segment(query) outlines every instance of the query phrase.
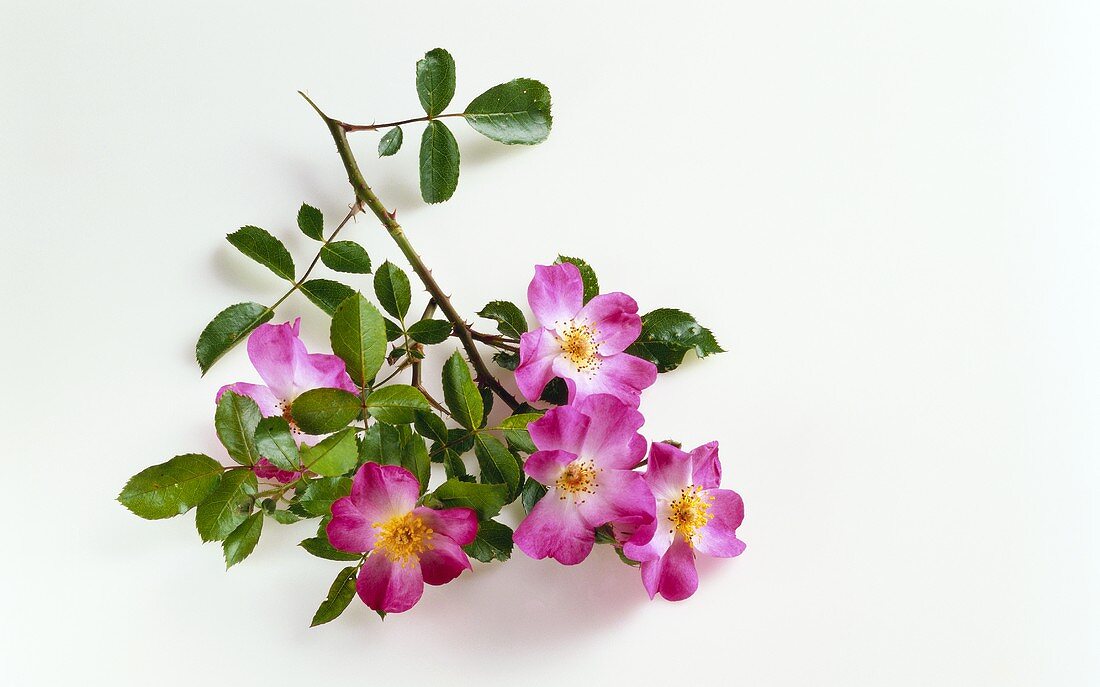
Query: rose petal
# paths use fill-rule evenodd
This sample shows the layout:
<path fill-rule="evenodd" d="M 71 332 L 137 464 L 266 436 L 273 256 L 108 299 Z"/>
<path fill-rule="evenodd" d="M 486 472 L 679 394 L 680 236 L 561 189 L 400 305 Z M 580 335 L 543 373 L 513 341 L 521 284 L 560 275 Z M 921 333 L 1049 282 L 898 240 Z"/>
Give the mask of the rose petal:
<path fill-rule="evenodd" d="M 458 544 L 446 537 L 441 537 L 432 540 L 435 547 L 420 554 L 420 565 L 424 582 L 433 585 L 442 585 L 458 577 L 465 570 L 473 568 L 466 554 Z"/>
<path fill-rule="evenodd" d="M 679 601 L 690 597 L 698 589 L 698 576 L 694 561 L 694 553 L 691 547 L 683 537 L 677 537 L 661 559 L 661 565 L 658 590 L 662 597 L 670 601 Z"/>
<path fill-rule="evenodd" d="M 279 399 L 292 401 L 299 393 L 294 382 L 294 376 L 298 361 L 308 355 L 304 345 L 297 336 L 298 322 L 292 323 L 260 325 L 249 337 L 247 344 L 248 355 L 255 368 L 264 382 Z"/>
<path fill-rule="evenodd" d="M 358 595 L 367 606 L 375 610 L 390 613 L 399 613 L 412 608 L 422 596 L 424 581 L 420 566 L 414 559 L 404 563 L 391 561 L 382 553 L 372 553 L 367 559 L 359 573 L 356 585 Z"/>
<path fill-rule="evenodd" d="M 562 496 L 557 489 L 551 489 L 535 506 L 529 515 L 520 524 L 514 532 L 514 544 L 528 556 L 538 559 L 550 557 L 565 565 L 577 564 L 584 560 L 592 550 L 594 543 L 594 534 L 581 517 L 571 498 Z"/>
<path fill-rule="evenodd" d="M 710 442 L 691 450 L 693 476 L 692 480 L 694 484 L 705 489 L 713 489 L 719 487 L 721 480 L 722 470 L 718 452 L 718 442 Z"/>
<path fill-rule="evenodd" d="M 432 529 L 437 536 L 446 537 L 461 546 L 469 544 L 475 539 L 478 527 L 477 516 L 473 509 L 462 507 L 449 508 L 437 510 L 425 507 L 417 507 L 412 511 L 415 515 L 423 519 L 426 525 Z"/>
<path fill-rule="evenodd" d="M 555 450 L 539 451 L 530 455 L 523 467 L 525 473 L 545 486 L 553 486 L 569 464 L 577 459 L 577 455 L 566 451 Z"/>
<path fill-rule="evenodd" d="M 642 474 L 626 470 L 605 469 L 598 474 L 595 493 L 586 495 L 585 499 L 578 503 L 577 508 L 587 524 L 592 528 L 617 520 L 628 520 L 635 525 L 652 521 L 655 513 L 655 503 L 653 495 Z"/>
<path fill-rule="evenodd" d="M 736 492 L 720 489 L 703 491 L 703 498 L 712 499 L 707 514 L 712 516 L 708 523 L 697 532 L 694 544 L 696 549 L 704 555 L 727 558 L 736 556 L 743 552 L 747 545 L 736 537 L 736 530 L 742 522 L 744 514 L 744 506 L 741 498 Z"/>
<path fill-rule="evenodd" d="M 383 466 L 369 461 L 363 465 L 353 478 L 351 493 L 351 497 L 356 507 L 372 522 L 383 522 L 393 517 L 401 516 L 413 510 L 419 495 L 419 484 L 415 476 L 403 467 L 391 465 Z"/>
<path fill-rule="evenodd" d="M 691 455 L 670 444 L 662 442 L 655 442 L 650 450 L 646 471 L 646 478 L 656 497 L 662 500 L 671 500 L 677 498 L 683 489 L 692 485 L 692 459 Z"/>
<path fill-rule="evenodd" d="M 553 377 L 553 362 L 561 352 L 561 347 L 556 337 L 548 329 L 540 328 L 523 333 L 520 338 L 520 364 L 515 371 L 516 384 L 527 400 L 532 401 L 538 400 L 547 384 Z"/>
<path fill-rule="evenodd" d="M 623 293 L 616 292 L 595 296 L 581 309 L 576 318 L 578 322 L 592 325 L 596 331 L 595 340 L 599 346 L 598 350 L 601 355 L 607 356 L 620 353 L 637 339 L 641 331 L 641 320 L 637 313 L 638 305 L 634 299 Z"/>
<path fill-rule="evenodd" d="M 373 548 L 377 539 L 377 530 L 373 525 L 374 520 L 367 516 L 355 503 L 351 497 L 345 497 L 336 500 L 331 507 L 333 517 L 326 527 L 326 533 L 331 544 L 339 550 L 350 552 L 367 552 Z"/>
<path fill-rule="evenodd" d="M 576 402 L 597 394 L 610 394 L 634 408 L 639 407 L 641 391 L 650 386 L 656 381 L 657 371 L 653 363 L 625 353 L 621 353 L 601 358 L 599 367 L 591 372 L 582 373 L 570 372 L 567 360 L 563 366 L 558 364 L 559 359 L 555 359 L 554 372 L 565 379 L 570 390 L 570 402 Z"/>
<path fill-rule="evenodd" d="M 532 310 L 542 326 L 560 330 L 564 324 L 573 319 L 583 305 L 583 282 L 578 268 L 570 263 L 546 266 L 535 265 L 535 275 L 528 288 L 528 300 Z"/>
<path fill-rule="evenodd" d="M 528 431 L 535 446 L 541 450 L 562 450 L 579 455 L 584 444 L 584 439 L 591 421 L 588 416 L 569 406 L 550 408 L 542 417 L 528 425 Z"/>
<path fill-rule="evenodd" d="M 590 418 L 579 455 L 584 458 L 593 460 L 600 468 L 631 469 L 644 457 L 645 446 L 644 439 L 639 442 L 637 430 L 644 424 L 644 418 L 637 410 L 611 395 L 599 394 L 579 400 L 572 405 L 576 411 Z"/>
<path fill-rule="evenodd" d="M 281 416 L 283 411 L 280 405 L 280 399 L 266 386 L 241 382 L 224 386 L 216 394 L 216 401 L 220 401 L 221 397 L 227 390 L 252 399 L 257 405 L 263 417 Z"/>

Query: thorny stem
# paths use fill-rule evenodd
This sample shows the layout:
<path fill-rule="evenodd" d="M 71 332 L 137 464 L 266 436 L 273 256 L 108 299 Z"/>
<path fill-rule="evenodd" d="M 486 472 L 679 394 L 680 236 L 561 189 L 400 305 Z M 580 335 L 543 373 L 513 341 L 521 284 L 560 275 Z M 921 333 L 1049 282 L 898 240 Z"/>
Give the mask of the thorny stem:
<path fill-rule="evenodd" d="M 515 344 L 515 340 L 502 336 L 478 332 L 471 329 L 469 334 L 476 340 L 496 348 L 513 352 L 518 352 L 519 348 Z"/>
<path fill-rule="evenodd" d="M 515 412 L 521 405 L 489 371 L 477 348 L 475 341 L 466 322 L 458 313 L 425 264 L 410 243 L 401 226 L 395 219 L 396 213 L 390 213 L 367 184 L 358 166 L 347 138 L 347 125 L 326 115 L 308 96 L 299 90 L 300 95 L 312 106 L 325 123 L 331 134 L 358 200 L 372 211 L 398 246 L 429 293 L 454 329 L 476 373 L 477 382 L 488 387 L 507 405 Z"/>
<path fill-rule="evenodd" d="M 412 360 L 412 366 L 411 385 L 417 388 L 421 388 L 421 364 L 420 360 Z M 429 299 L 421 318 L 421 320 L 426 320 L 431 318 L 434 314 L 437 306 L 434 299 Z"/>
<path fill-rule="evenodd" d="M 305 282 L 320 259 L 321 253 L 326 246 L 331 243 L 347 223 L 357 214 L 364 211 L 365 207 L 362 201 L 357 200 L 351 207 L 349 212 L 328 238 L 324 240 L 320 248 L 305 271 L 300 278 L 296 280 L 289 290 L 272 305 L 268 309 L 273 311 L 276 307 L 285 301 L 292 294 Z"/>
<path fill-rule="evenodd" d="M 411 123 L 427 121 L 447 117 L 463 117 L 464 113 L 449 113 L 432 116 L 426 116 L 411 118 L 403 120 L 379 124 L 363 125 L 356 125 L 332 120 L 340 126 L 345 132 L 368 131 L 377 131 L 381 129 L 393 127 Z"/>

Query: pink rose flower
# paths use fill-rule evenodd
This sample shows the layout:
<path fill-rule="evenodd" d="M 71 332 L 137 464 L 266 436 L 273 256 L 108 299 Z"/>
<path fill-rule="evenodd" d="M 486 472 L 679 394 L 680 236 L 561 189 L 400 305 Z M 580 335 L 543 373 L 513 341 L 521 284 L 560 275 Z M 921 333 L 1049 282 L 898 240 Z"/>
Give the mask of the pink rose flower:
<path fill-rule="evenodd" d="M 743 552 L 745 544 L 736 537 L 736 530 L 743 520 L 744 509 L 741 497 L 735 492 L 719 488 L 721 473 L 717 442 L 710 442 L 687 453 L 667 443 L 653 443 L 645 477 L 656 499 L 656 520 L 647 526 L 640 527 L 624 548 L 625 556 L 640 562 L 643 585 L 652 599 L 658 593 L 667 600 L 678 601 L 690 597 L 698 588 L 698 577 L 695 565 L 695 552 L 714 557 L 733 557 Z"/>
<path fill-rule="evenodd" d="M 645 440 L 637 431 L 645 421 L 639 412 L 610 395 L 602 394 L 588 397 L 569 406 L 554 408 L 528 426 L 530 435 L 538 450 L 526 460 L 524 471 L 549 489 L 515 531 L 514 542 L 525 554 L 538 559 L 552 557 L 562 564 L 571 565 L 586 559 L 594 544 L 594 528 L 613 521 L 649 524 L 654 516 L 654 499 L 642 474 L 631 470 L 645 454 Z"/>
<path fill-rule="evenodd" d="M 474 541 L 478 527 L 476 513 L 470 508 L 453 508 L 438 510 L 416 505 L 419 492 L 419 483 L 412 473 L 399 466 L 365 463 L 354 476 L 350 495 L 335 501 L 332 507 L 333 518 L 327 526 L 327 536 L 334 547 L 346 552 L 369 553 L 358 575 L 356 586 L 359 597 L 369 608 L 387 613 L 403 612 L 413 607 L 422 596 L 424 584 L 441 585 L 453 580 L 463 571 L 472 567 L 466 554 L 461 547 Z"/>
<path fill-rule="evenodd" d="M 639 406 L 640 391 L 655 383 L 657 371 L 653 363 L 623 352 L 641 333 L 641 324 L 637 303 L 624 293 L 601 294 L 594 297 L 587 304 L 583 304 L 583 282 L 578 268 L 569 262 L 556 265 L 535 267 L 535 276 L 528 288 L 529 304 L 541 326 L 522 335 L 520 342 L 520 364 L 514 373 L 518 387 L 528 400 L 537 400 L 548 382 L 555 376 L 565 379 L 571 403 L 595 394 L 610 394 L 634 408 Z"/>
<path fill-rule="evenodd" d="M 359 391 L 346 372 L 345 363 L 337 356 L 330 354 L 309 354 L 299 337 L 300 317 L 291 323 L 261 325 L 248 337 L 247 350 L 251 361 L 265 385 L 240 382 L 222 387 L 217 393 L 218 400 L 227 389 L 255 401 L 264 417 L 282 416 L 287 420 L 297 442 L 311 445 L 317 443 L 322 437 L 301 433 L 291 416 L 291 404 L 303 392 L 318 388 L 336 388 L 355 393 Z"/>

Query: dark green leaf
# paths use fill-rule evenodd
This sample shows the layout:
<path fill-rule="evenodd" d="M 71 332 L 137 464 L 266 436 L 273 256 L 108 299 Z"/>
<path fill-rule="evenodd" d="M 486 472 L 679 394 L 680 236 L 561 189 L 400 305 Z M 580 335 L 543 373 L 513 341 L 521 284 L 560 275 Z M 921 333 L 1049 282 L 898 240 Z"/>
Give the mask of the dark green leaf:
<path fill-rule="evenodd" d="M 230 306 L 219 313 L 215 317 L 202 331 L 196 345 L 196 359 L 203 374 L 223 355 L 256 328 L 273 317 L 273 311 L 259 303 L 247 302 Z"/>
<path fill-rule="evenodd" d="M 322 476 L 339 476 L 345 474 L 356 466 L 358 459 L 358 449 L 355 438 L 355 428 L 347 428 L 324 439 L 313 446 L 306 445 L 301 448 L 301 463 L 309 470 Z"/>
<path fill-rule="evenodd" d="M 164 519 L 184 513 L 207 498 L 221 480 L 223 468 L 218 462 L 207 456 L 199 454 L 188 454 L 175 457 L 166 462 L 146 468 L 129 479 L 117 498 L 120 503 L 137 516 L 147 519 Z"/>
<path fill-rule="evenodd" d="M 459 179 L 460 157 L 458 145 L 451 131 L 440 120 L 432 120 L 426 127 L 422 135 L 420 151 L 420 185 L 423 200 L 430 204 L 446 201 L 453 195 Z"/>
<path fill-rule="evenodd" d="M 354 294 L 354 298 L 350 298 L 339 306 L 333 316 L 330 331 L 332 351 L 344 361 L 351 379 L 360 387 L 368 387 L 385 360 L 386 344 L 385 327 L 382 314 L 360 294 Z"/>
<path fill-rule="evenodd" d="M 723 352 L 710 330 L 702 326 L 689 314 L 679 310 L 668 308 L 660 308 L 642 316 L 642 331 L 637 341 L 628 348 L 627 352 L 655 363 L 660 373 L 674 370 L 682 361 L 687 351 L 694 350 L 699 357 L 705 357 L 712 354 Z"/>
<path fill-rule="evenodd" d="M 400 319 L 406 315 L 411 303 L 411 286 L 407 275 L 401 269 L 387 260 L 377 270 L 373 280 L 375 292 L 379 302 L 388 313 Z"/>
<path fill-rule="evenodd" d="M 280 470 L 293 471 L 299 470 L 299 452 L 288 422 L 282 417 L 263 418 L 258 424 L 255 435 L 255 440 L 258 452 Z"/>
<path fill-rule="evenodd" d="M 218 401 L 215 417 L 216 433 L 232 459 L 240 464 L 248 466 L 253 465 L 260 457 L 255 441 L 256 428 L 262 417 L 261 413 L 256 403 L 250 398 L 227 389 Z"/>
<path fill-rule="evenodd" d="M 500 441 L 490 435 L 478 433 L 475 437 L 475 454 L 478 460 L 482 483 L 505 484 L 508 488 L 509 500 L 514 499 L 519 493 L 521 482 L 521 470 L 517 460 Z"/>
<path fill-rule="evenodd" d="M 452 326 L 449 321 L 441 320 L 428 319 L 418 321 L 410 326 L 408 331 L 411 338 L 420 343 L 429 345 L 444 342 L 451 334 L 452 330 Z"/>
<path fill-rule="evenodd" d="M 640 567 L 640 562 L 634 560 L 625 555 L 623 548 L 620 546 L 614 546 L 613 548 L 623 563 L 632 567 Z"/>
<path fill-rule="evenodd" d="M 528 453 L 533 453 L 538 450 L 531 440 L 527 425 L 541 417 L 543 413 L 535 412 L 514 415 L 504 419 L 499 424 L 509 445 L 512 449 Z"/>
<path fill-rule="evenodd" d="M 310 516 L 323 516 L 328 514 L 331 510 L 332 503 L 337 499 L 349 495 L 351 487 L 351 479 L 346 477 L 322 477 L 309 481 L 297 500 L 297 505 L 302 511 Z"/>
<path fill-rule="evenodd" d="M 503 485 L 464 482 L 457 479 L 449 479 L 441 485 L 430 495 L 433 500 L 445 507 L 467 507 L 477 511 L 479 519 L 486 520 L 496 516 L 508 500 L 507 488 Z"/>
<path fill-rule="evenodd" d="M 367 398 L 366 405 L 368 412 L 377 419 L 383 422 L 391 424 L 403 424 L 410 423 L 416 420 L 417 411 L 430 411 L 430 405 L 421 392 L 415 388 L 407 385 L 395 384 L 375 389 Z"/>
<path fill-rule="evenodd" d="M 398 465 L 407 469 L 419 480 L 422 494 L 425 491 L 430 477 L 430 462 L 425 442 L 421 436 L 414 434 L 408 426 L 394 426 L 377 422 L 367 431 L 360 448 L 360 456 L 364 462 L 374 462 L 384 465 Z"/>
<path fill-rule="evenodd" d="M 528 478 L 523 487 L 521 493 L 521 503 L 526 514 L 529 514 L 536 504 L 548 491 L 546 487 L 532 478 Z"/>
<path fill-rule="evenodd" d="M 354 290 L 340 282 L 324 279 L 312 279 L 301 284 L 299 288 L 308 299 L 331 317 L 343 302 L 355 294 Z"/>
<path fill-rule="evenodd" d="M 555 377 L 547 385 L 540 396 L 540 400 L 546 402 L 556 405 L 566 405 L 568 402 L 568 388 L 563 379 Z"/>
<path fill-rule="evenodd" d="M 430 479 L 431 463 L 423 437 L 415 434 L 407 427 L 401 427 L 403 443 L 401 457 L 401 466 L 410 471 L 418 480 L 421 494 L 426 492 Z"/>
<path fill-rule="evenodd" d="M 303 234 L 310 238 L 317 240 L 323 240 L 323 216 L 320 210 L 307 204 L 303 204 L 298 212 L 297 219 L 298 225 Z"/>
<path fill-rule="evenodd" d="M 403 142 L 403 132 L 400 126 L 395 126 L 382 137 L 378 144 L 378 153 L 380 157 L 389 156 L 394 155 L 400 148 Z"/>
<path fill-rule="evenodd" d="M 420 102 L 426 114 L 433 117 L 443 112 L 454 95 L 456 80 L 455 62 L 449 52 L 441 48 L 436 48 L 426 53 L 423 59 L 419 60 L 416 65 L 416 87 Z"/>
<path fill-rule="evenodd" d="M 230 533 L 226 537 L 223 543 L 223 552 L 227 569 L 247 558 L 254 550 L 261 535 L 263 523 L 263 512 L 255 512 Z"/>
<path fill-rule="evenodd" d="M 569 263 L 575 265 L 580 272 L 583 284 L 583 299 L 586 304 L 589 301 L 600 292 L 598 279 L 592 267 L 585 261 L 579 258 L 563 256 L 559 255 L 555 264 Z"/>
<path fill-rule="evenodd" d="M 387 318 L 383 318 L 384 320 L 385 332 L 386 338 L 388 342 L 396 341 L 404 336 L 404 332 L 400 325 Z"/>
<path fill-rule="evenodd" d="M 301 520 L 302 518 L 298 515 L 288 510 L 275 510 L 273 511 L 264 513 L 280 524 L 292 524 Z"/>
<path fill-rule="evenodd" d="M 324 535 L 311 538 L 307 538 L 298 544 L 309 553 L 314 556 L 327 560 L 342 561 L 356 561 L 363 557 L 361 553 L 350 553 L 339 550 L 334 547 Z"/>
<path fill-rule="evenodd" d="M 226 236 L 227 240 L 242 253 L 269 269 L 278 276 L 291 282 L 295 279 L 293 258 L 282 242 L 265 230 L 254 226 L 246 226 Z"/>
<path fill-rule="evenodd" d="M 465 464 L 461 456 L 452 450 L 447 449 L 443 451 L 443 461 L 445 472 L 447 479 L 456 479 L 467 482 L 472 482 L 476 480 L 467 472 Z"/>
<path fill-rule="evenodd" d="M 475 429 L 480 426 L 484 417 L 484 405 L 480 394 L 473 382 L 468 366 L 457 350 L 444 365 L 442 376 L 445 403 L 457 422 L 468 429 Z"/>
<path fill-rule="evenodd" d="M 364 248 L 355 241 L 334 241 L 323 247 L 320 254 L 321 261 L 329 268 L 338 272 L 364 274 L 371 272 L 371 262 L 369 256 Z"/>
<path fill-rule="evenodd" d="M 505 561 L 509 559 L 513 548 L 513 532 L 511 528 L 493 520 L 484 520 L 479 523 L 476 538 L 472 543 L 463 547 L 464 551 L 470 556 L 482 562 L 491 562 L 492 560 Z"/>
<path fill-rule="evenodd" d="M 196 509 L 196 527 L 203 541 L 222 541 L 247 519 L 251 511 L 253 498 L 257 492 L 257 481 L 253 472 L 245 468 L 227 471 L 218 485 Z"/>
<path fill-rule="evenodd" d="M 446 426 L 443 420 L 437 415 L 430 411 L 417 411 L 415 420 L 414 427 L 419 434 L 427 439 L 438 442 L 446 443 L 448 439 L 448 434 Z"/>
<path fill-rule="evenodd" d="M 473 449 L 474 439 L 474 434 L 463 428 L 453 428 L 448 430 L 448 439 L 447 443 L 448 447 L 460 454 L 466 453 Z"/>
<path fill-rule="evenodd" d="M 518 368 L 520 361 L 519 354 L 505 351 L 499 351 L 493 355 L 493 361 L 498 365 L 503 368 L 513 372 Z"/>
<path fill-rule="evenodd" d="M 467 122 L 476 130 L 489 138 L 505 144 L 515 144 L 530 145 L 540 143 L 548 137 L 552 124 L 550 92 L 545 85 L 532 79 L 521 78 L 492 87 L 477 97 L 466 107 L 464 115 Z"/>
<path fill-rule="evenodd" d="M 517 339 L 529 329 L 525 318 L 518 306 L 508 301 L 491 301 L 477 314 L 482 317 L 494 320 L 498 323 L 498 330 L 502 335 L 512 338 Z"/>
<path fill-rule="evenodd" d="M 349 566 L 340 571 L 332 585 L 325 600 L 321 603 L 312 620 L 311 627 L 317 626 L 330 622 L 342 614 L 356 594 L 355 586 L 357 566 Z"/>
<path fill-rule="evenodd" d="M 317 435 L 335 432 L 345 427 L 359 416 L 362 405 L 359 397 L 342 389 L 330 388 L 318 388 L 304 392 L 295 399 L 291 407 L 291 413 L 295 422 L 303 433 Z"/>

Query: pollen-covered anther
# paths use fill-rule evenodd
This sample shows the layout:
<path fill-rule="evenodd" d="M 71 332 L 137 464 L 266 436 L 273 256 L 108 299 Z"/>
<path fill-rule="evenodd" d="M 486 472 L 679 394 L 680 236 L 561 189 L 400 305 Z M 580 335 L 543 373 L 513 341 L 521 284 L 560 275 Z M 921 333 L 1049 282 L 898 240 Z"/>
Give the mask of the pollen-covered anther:
<path fill-rule="evenodd" d="M 691 544 L 699 529 L 703 527 L 714 517 L 709 511 L 710 505 L 714 498 L 704 496 L 701 487 L 693 485 L 682 489 L 680 495 L 669 504 L 670 510 L 668 519 L 672 526 L 672 531 L 680 533 Z"/>
<path fill-rule="evenodd" d="M 383 554 L 392 562 L 400 562 L 403 568 L 424 551 L 435 549 L 432 540 L 435 532 L 419 517 L 410 512 L 400 516 L 395 516 L 384 522 L 373 523 L 372 526 L 380 530 L 374 546 L 374 552 Z"/>
<path fill-rule="evenodd" d="M 582 494 L 594 494 L 598 485 L 598 475 L 601 469 L 597 468 L 591 460 L 576 460 L 569 464 L 558 478 L 555 485 L 561 492 L 561 499 L 572 495 L 574 499 L 583 498 Z"/>
<path fill-rule="evenodd" d="M 593 372 L 599 368 L 601 360 L 597 352 L 598 346 L 596 342 L 597 331 L 595 327 L 590 324 L 579 324 L 575 322 L 570 322 L 561 331 L 559 342 L 565 358 L 574 365 L 578 372 Z"/>
<path fill-rule="evenodd" d="M 302 431 L 294 420 L 292 414 L 292 407 L 290 402 L 282 401 L 278 404 L 282 411 L 282 417 L 288 424 L 292 433 L 302 435 Z"/>

